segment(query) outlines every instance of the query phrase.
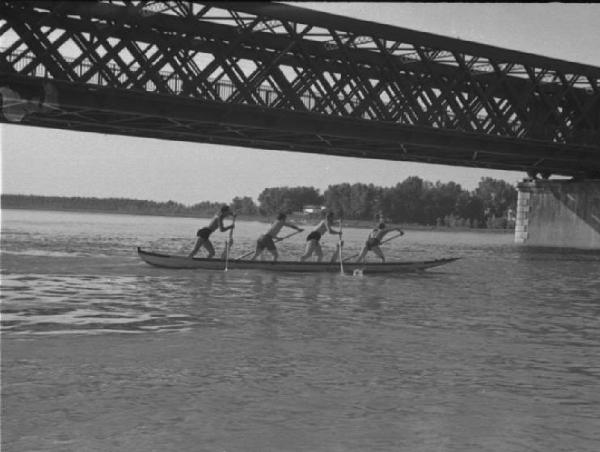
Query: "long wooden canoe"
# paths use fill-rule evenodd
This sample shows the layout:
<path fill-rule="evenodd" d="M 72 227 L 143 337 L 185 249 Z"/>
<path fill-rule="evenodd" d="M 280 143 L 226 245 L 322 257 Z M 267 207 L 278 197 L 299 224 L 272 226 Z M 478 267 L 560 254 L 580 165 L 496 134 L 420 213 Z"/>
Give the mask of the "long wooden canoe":
<path fill-rule="evenodd" d="M 272 261 L 258 261 L 229 259 L 227 267 L 231 270 L 242 270 L 257 269 L 270 271 L 291 272 L 340 272 L 340 266 L 339 262 L 332 263 L 328 262 Z M 185 256 L 168 255 L 149 251 L 144 251 L 139 246 L 137 250 L 139 257 L 147 263 L 158 267 L 176 269 L 191 269 L 224 270 L 226 262 L 222 259 L 192 258 Z M 379 273 L 395 273 L 420 271 L 452 262 L 460 258 L 444 258 L 427 261 L 414 261 L 375 263 L 358 264 L 350 262 L 344 262 L 344 272 L 352 274 L 356 269 L 366 274 Z"/>

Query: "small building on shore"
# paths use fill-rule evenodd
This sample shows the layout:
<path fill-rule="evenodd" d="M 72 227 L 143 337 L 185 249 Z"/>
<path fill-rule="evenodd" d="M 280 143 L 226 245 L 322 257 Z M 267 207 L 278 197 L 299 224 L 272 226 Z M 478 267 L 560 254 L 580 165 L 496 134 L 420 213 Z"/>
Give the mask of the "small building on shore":
<path fill-rule="evenodd" d="M 302 211 L 303 214 L 308 215 L 312 214 L 319 213 L 326 209 L 326 207 L 321 205 L 304 205 Z"/>

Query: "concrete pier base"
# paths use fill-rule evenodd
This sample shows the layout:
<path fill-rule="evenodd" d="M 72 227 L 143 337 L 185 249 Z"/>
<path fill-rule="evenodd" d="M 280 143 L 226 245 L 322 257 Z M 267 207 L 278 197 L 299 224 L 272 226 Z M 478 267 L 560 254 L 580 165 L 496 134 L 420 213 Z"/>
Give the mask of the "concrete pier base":
<path fill-rule="evenodd" d="M 563 247 L 568 248 L 595 249 L 600 250 L 600 180 L 571 181 L 567 180 L 526 180 L 518 184 L 518 197 L 515 233 L 515 242 L 533 246 Z"/>

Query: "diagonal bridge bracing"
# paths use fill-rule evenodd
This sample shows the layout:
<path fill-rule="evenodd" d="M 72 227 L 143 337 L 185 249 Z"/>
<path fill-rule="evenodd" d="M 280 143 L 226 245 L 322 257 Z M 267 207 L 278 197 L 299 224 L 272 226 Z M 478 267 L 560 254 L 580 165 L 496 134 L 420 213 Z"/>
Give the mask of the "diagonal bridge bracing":
<path fill-rule="evenodd" d="M 45 127 L 315 153 L 558 174 L 579 177 L 600 176 L 600 68 L 543 57 L 274 3 L 199 2 L 181 1 L 120 2 L 0 1 L 0 88 L 2 92 L 2 121 Z"/>

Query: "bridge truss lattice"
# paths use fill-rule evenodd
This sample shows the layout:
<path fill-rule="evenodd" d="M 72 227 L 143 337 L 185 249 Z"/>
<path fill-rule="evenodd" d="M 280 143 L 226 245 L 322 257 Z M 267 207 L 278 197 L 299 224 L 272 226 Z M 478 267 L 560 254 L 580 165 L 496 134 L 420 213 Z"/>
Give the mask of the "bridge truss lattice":
<path fill-rule="evenodd" d="M 600 175 L 600 68 L 384 25 L 273 3 L 162 1 L 130 2 L 0 1 L 0 84 L 3 100 L 1 121 L 56 128 L 326 154 L 490 168 L 587 177 Z"/>

